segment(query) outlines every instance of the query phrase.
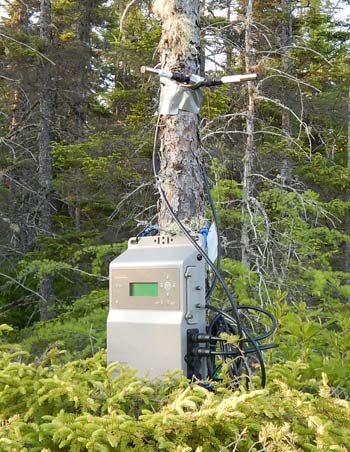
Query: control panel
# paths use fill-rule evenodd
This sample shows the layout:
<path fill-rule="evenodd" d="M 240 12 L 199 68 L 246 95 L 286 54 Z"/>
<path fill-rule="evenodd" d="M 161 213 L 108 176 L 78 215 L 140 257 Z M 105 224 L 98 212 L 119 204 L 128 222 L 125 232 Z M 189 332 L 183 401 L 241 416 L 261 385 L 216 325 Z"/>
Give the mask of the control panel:
<path fill-rule="evenodd" d="M 135 269 L 121 270 L 116 268 L 111 270 L 111 307 L 119 309 L 168 309 L 172 310 L 180 309 L 180 292 L 179 269 L 171 268 L 165 269 L 160 267 L 151 269 Z"/>
<path fill-rule="evenodd" d="M 195 329 L 205 334 L 206 322 L 205 295 L 205 282 L 206 272 L 204 260 L 190 241 L 185 237 L 156 236 L 129 240 L 128 249 L 110 263 L 110 307 L 107 322 L 107 359 L 109 363 L 116 361 L 128 364 L 138 370 L 140 374 L 147 374 L 151 377 L 160 376 L 168 370 L 182 369 L 185 375 L 192 376 L 186 357 L 188 344 L 188 331 Z M 201 237 L 197 242 L 201 247 Z"/>

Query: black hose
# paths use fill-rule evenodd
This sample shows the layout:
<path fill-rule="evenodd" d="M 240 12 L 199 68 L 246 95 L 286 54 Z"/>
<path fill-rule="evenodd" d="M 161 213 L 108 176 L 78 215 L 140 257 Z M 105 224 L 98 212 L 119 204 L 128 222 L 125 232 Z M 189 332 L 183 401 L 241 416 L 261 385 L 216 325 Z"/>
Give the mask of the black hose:
<path fill-rule="evenodd" d="M 216 375 L 221 366 L 215 366 L 215 356 L 220 356 L 224 360 L 228 357 L 233 358 L 229 370 L 231 378 L 235 381 L 241 375 L 244 366 L 249 376 L 249 365 L 247 361 L 247 353 L 255 353 L 260 366 L 261 376 L 261 383 L 264 388 L 266 381 L 266 371 L 262 351 L 273 347 L 275 344 L 259 344 L 258 341 L 265 339 L 275 331 L 277 324 L 274 316 L 263 308 L 251 305 L 246 305 L 238 306 L 225 281 L 220 272 L 221 256 L 221 240 L 216 212 L 213 200 L 210 193 L 210 185 L 204 168 L 202 164 L 198 162 L 208 194 L 209 203 L 213 214 L 213 219 L 218 236 L 218 253 L 216 265 L 212 262 L 208 255 L 191 235 L 187 230 L 172 208 L 161 185 L 156 166 L 157 144 L 160 115 L 158 115 L 153 145 L 152 162 L 153 171 L 159 193 L 165 203 L 170 214 L 180 229 L 204 259 L 213 272 L 214 276 L 210 286 L 206 294 L 206 308 L 217 313 L 217 314 L 210 324 L 207 331 L 208 335 L 215 334 L 208 342 L 210 349 L 209 356 L 207 360 L 208 378 L 216 378 Z M 254 337 L 243 325 L 239 316 L 239 310 L 255 310 L 262 313 L 270 318 L 271 322 L 271 328 L 264 333 Z M 216 307 L 208 303 L 218 281 L 219 281 L 225 292 L 230 304 L 229 310 L 224 310 Z M 238 335 L 239 339 L 237 346 L 232 345 L 216 338 L 223 332 Z M 216 352 L 217 342 L 221 350 Z M 252 347 L 247 347 L 248 343 Z"/>

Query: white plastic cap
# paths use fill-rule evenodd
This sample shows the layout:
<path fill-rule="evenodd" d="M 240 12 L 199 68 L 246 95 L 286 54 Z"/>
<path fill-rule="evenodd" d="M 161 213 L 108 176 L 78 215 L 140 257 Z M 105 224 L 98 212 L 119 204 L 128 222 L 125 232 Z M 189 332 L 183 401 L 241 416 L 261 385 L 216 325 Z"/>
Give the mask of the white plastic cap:
<path fill-rule="evenodd" d="M 255 73 L 250 73 L 252 74 L 247 74 L 237 75 L 227 76 L 221 77 L 222 84 L 223 83 L 240 83 L 246 81 L 254 80 L 257 78 L 257 74 Z"/>

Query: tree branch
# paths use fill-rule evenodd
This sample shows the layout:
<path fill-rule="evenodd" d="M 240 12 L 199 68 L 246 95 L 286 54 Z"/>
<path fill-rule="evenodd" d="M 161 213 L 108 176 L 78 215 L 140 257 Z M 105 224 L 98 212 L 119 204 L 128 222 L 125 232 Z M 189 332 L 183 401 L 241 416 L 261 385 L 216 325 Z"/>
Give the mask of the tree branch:
<path fill-rule="evenodd" d="M 4 38 L 12 41 L 27 48 L 28 48 L 36 53 L 51 64 L 55 66 L 56 65 L 53 61 L 43 54 L 34 48 L 30 46 L 29 45 L 15 39 L 1 32 L 0 31 L 0 36 L 4 37 Z"/>
<path fill-rule="evenodd" d="M 120 22 L 120 33 L 124 32 L 123 31 L 123 22 L 128 11 L 134 3 L 136 3 L 137 0 L 131 0 L 127 6 L 125 8 L 121 17 Z"/>
<path fill-rule="evenodd" d="M 0 276 L 1 276 L 15 283 L 24 289 L 35 295 L 40 298 L 40 299 L 46 303 L 47 303 L 47 300 L 39 293 L 33 290 L 21 283 L 21 282 L 10 276 L 0 272 Z"/>

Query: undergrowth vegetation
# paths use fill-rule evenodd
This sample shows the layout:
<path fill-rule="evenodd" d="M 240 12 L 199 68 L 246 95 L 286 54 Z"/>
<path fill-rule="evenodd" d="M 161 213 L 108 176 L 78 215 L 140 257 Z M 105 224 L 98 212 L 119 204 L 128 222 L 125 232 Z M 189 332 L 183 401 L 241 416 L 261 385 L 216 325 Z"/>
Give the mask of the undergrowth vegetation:
<path fill-rule="evenodd" d="M 138 377 L 135 370 L 106 365 L 105 347 L 108 304 L 105 276 L 110 257 L 123 251 L 126 243 L 83 248 L 79 255 L 71 253 L 74 258 L 70 266 L 57 268 L 50 260 L 51 273 L 59 279 L 76 273 L 76 262 L 84 258 L 84 272 L 77 280 L 87 293 L 62 305 L 56 318 L 44 322 L 38 321 L 24 328 L 19 324 L 13 328 L 4 323 L 1 328 L 0 389 L 0 451 L 44 451 L 101 452 L 108 451 L 225 452 L 350 451 L 350 323 L 348 303 L 349 286 L 347 274 L 332 269 L 331 262 L 344 241 L 344 236 L 322 225 L 310 227 L 324 207 L 311 192 L 303 198 L 277 192 L 268 188 L 259 195 L 268 201 L 265 213 L 272 219 L 270 233 L 273 238 L 271 252 L 267 253 L 264 265 L 271 265 L 266 282 L 268 290 L 261 290 L 261 272 L 250 270 L 238 260 L 227 258 L 222 260 L 221 271 L 239 304 L 264 304 L 276 317 L 278 328 L 272 339 L 278 347 L 265 352 L 268 383 L 264 389 L 260 388 L 258 367 L 248 390 L 244 381 L 238 389 L 223 371 L 219 382 L 211 382 L 214 390 L 209 390 L 198 381 L 189 381 L 176 372 L 154 381 Z M 236 193 L 236 186 L 224 179 L 213 192 L 216 202 L 221 204 L 219 214 L 225 233 L 237 220 L 229 206 Z M 23 265 L 28 275 L 48 270 L 46 261 L 35 261 L 35 265 Z M 291 202 L 296 210 L 306 201 L 310 202 L 307 215 L 282 206 Z M 213 295 L 212 303 L 222 305 L 225 295 L 219 285 Z M 290 249 L 287 262 L 280 249 Z M 264 229 L 256 231 L 264 238 Z M 293 235 L 288 234 L 292 224 Z"/>
<path fill-rule="evenodd" d="M 184 452 L 238 451 L 242 452 L 275 451 L 350 451 L 350 384 L 347 377 L 350 372 L 350 343 L 349 320 L 341 306 L 325 309 L 310 309 L 303 303 L 291 306 L 281 301 L 275 312 L 280 327 L 274 338 L 279 348 L 266 352 L 265 358 L 268 363 L 268 383 L 265 389 L 260 389 L 258 376 L 254 377 L 250 389 L 233 387 L 228 376 L 223 373 L 221 382 L 213 382 L 213 390 L 208 390 L 198 381 L 189 381 L 179 373 L 174 372 L 154 381 L 138 376 L 134 370 L 113 365 L 107 366 L 104 352 L 107 293 L 103 289 L 77 300 L 69 311 L 54 320 L 25 329 L 17 333 L 5 324 L 1 326 L 0 391 L 0 451 L 92 451 L 154 451 L 158 450 Z"/>

